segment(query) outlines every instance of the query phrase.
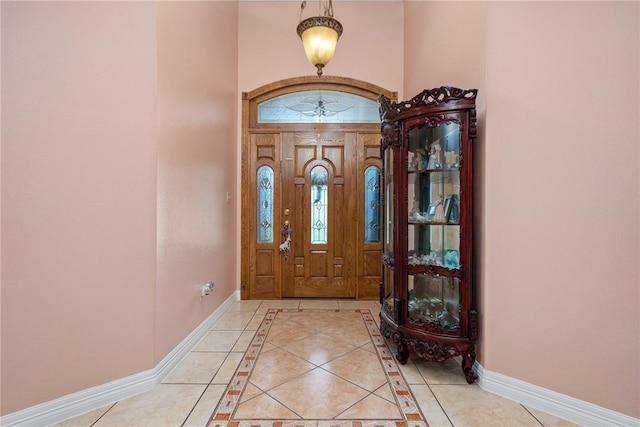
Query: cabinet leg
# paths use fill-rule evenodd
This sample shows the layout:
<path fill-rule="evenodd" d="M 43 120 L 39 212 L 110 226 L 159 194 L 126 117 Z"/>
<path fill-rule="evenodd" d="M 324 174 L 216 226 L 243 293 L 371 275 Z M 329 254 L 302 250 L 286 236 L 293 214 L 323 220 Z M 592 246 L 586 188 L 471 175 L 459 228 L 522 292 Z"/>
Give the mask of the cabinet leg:
<path fill-rule="evenodd" d="M 402 365 L 406 364 L 407 361 L 409 356 L 409 350 L 407 344 L 402 341 L 398 341 L 400 342 L 397 342 L 397 353 L 396 358 Z"/>
<path fill-rule="evenodd" d="M 463 359 L 461 365 L 462 365 L 462 369 L 465 375 L 467 383 L 472 384 L 475 382 L 476 377 L 475 373 L 472 368 L 475 362 L 475 349 L 473 345 L 469 350 L 469 351 L 462 355 Z"/>

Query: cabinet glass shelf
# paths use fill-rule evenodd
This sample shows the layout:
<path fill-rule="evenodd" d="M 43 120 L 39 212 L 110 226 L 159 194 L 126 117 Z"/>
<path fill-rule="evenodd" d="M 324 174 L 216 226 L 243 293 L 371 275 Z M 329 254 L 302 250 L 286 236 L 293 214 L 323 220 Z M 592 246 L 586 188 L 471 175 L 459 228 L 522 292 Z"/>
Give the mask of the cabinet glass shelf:
<path fill-rule="evenodd" d="M 408 265 L 428 265 L 441 266 L 449 268 L 456 269 L 460 267 L 460 227 L 457 225 L 431 225 L 427 226 L 411 224 L 408 224 L 408 242 L 407 261 Z"/>
<path fill-rule="evenodd" d="M 408 306 L 409 317 L 416 322 L 432 322 L 437 323 L 446 328 L 454 328 L 459 326 L 460 319 L 459 312 L 459 280 L 456 278 L 450 278 L 439 276 L 419 275 L 409 275 L 408 282 L 409 297 Z"/>
<path fill-rule="evenodd" d="M 409 223 L 424 223 L 455 224 L 459 223 L 460 177 L 459 171 L 443 171 L 435 173 L 409 173 L 407 181 L 408 219 Z"/>

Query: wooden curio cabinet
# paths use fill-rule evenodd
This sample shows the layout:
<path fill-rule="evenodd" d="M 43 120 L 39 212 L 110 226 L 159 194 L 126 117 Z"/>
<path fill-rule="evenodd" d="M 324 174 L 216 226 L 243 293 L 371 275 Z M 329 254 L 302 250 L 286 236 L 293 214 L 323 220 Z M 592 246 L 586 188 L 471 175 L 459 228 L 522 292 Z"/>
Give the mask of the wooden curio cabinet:
<path fill-rule="evenodd" d="M 382 135 L 384 236 L 383 243 L 383 280 L 380 291 L 381 305 L 381 332 L 397 344 L 397 360 L 405 364 L 411 351 L 428 361 L 440 361 L 457 356 L 462 356 L 462 367 L 468 383 L 474 383 L 475 343 L 478 331 L 472 278 L 473 220 L 473 143 L 476 133 L 475 89 L 466 90 L 445 86 L 424 91 L 408 101 L 395 103 L 383 96 L 379 97 Z"/>

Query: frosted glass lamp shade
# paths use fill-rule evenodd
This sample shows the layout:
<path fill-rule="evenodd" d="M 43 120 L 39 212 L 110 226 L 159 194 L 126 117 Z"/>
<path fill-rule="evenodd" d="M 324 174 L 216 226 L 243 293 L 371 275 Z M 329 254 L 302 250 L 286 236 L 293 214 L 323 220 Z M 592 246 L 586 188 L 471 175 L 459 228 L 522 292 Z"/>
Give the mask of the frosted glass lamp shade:
<path fill-rule="evenodd" d="M 297 28 L 297 32 L 302 40 L 306 55 L 311 64 L 317 67 L 317 72 L 318 76 L 322 76 L 322 69 L 333 57 L 338 39 L 342 33 L 342 25 L 336 20 L 330 17 L 312 17 L 300 22 Z"/>

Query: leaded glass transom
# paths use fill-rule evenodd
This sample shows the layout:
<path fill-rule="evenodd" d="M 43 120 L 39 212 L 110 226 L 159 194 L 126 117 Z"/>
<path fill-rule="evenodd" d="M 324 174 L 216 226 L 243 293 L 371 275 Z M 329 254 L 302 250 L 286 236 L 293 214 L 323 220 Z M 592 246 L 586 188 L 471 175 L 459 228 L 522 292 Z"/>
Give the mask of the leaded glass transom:
<path fill-rule="evenodd" d="M 369 166 L 364 173 L 364 180 L 365 186 L 364 193 L 365 205 L 364 219 L 365 217 L 364 226 L 365 226 L 364 233 L 366 243 L 376 243 L 380 242 L 380 184 L 381 172 L 379 168 L 375 166 Z"/>
<path fill-rule="evenodd" d="M 311 208 L 310 210 L 311 244 L 327 244 L 328 224 L 328 172 L 323 166 L 315 166 L 311 172 Z"/>
<path fill-rule="evenodd" d="M 276 97 L 258 104 L 258 123 L 265 123 L 380 123 L 380 119 L 377 102 L 360 96 L 344 92 L 321 90 L 313 90 L 287 94 Z"/>
<path fill-rule="evenodd" d="M 262 243 L 273 243 L 274 201 L 274 173 L 272 168 L 268 166 L 260 166 L 257 171 L 257 242 Z"/>

